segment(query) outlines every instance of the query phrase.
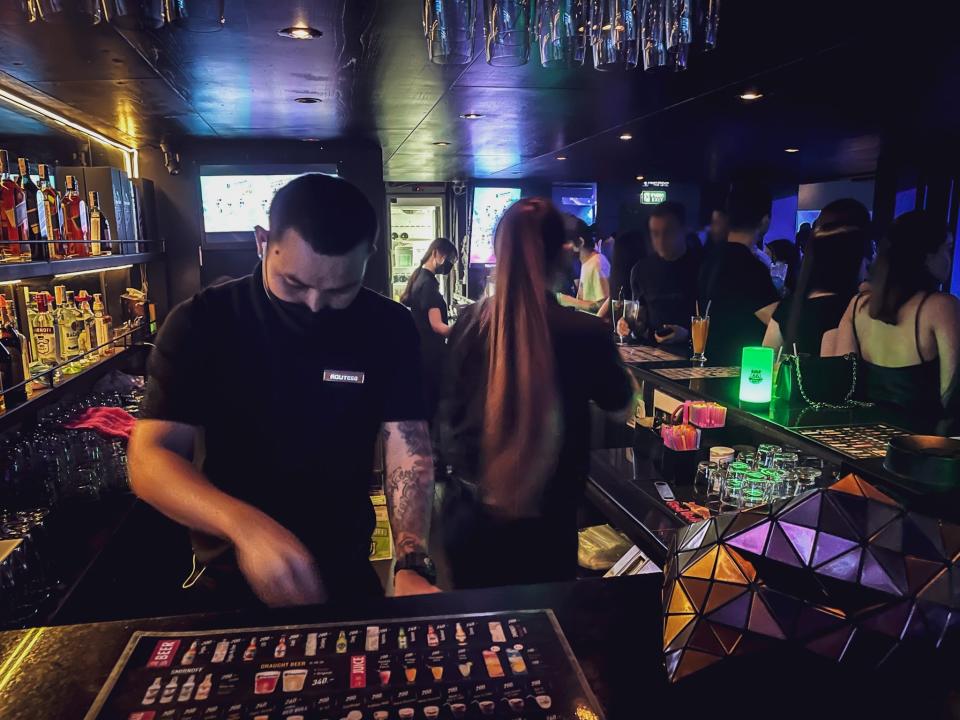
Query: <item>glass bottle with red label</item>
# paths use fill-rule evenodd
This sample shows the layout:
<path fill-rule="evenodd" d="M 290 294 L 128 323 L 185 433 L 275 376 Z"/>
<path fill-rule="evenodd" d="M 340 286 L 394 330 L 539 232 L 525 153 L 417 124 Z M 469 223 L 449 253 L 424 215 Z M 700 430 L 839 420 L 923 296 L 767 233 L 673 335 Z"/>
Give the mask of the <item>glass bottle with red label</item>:
<path fill-rule="evenodd" d="M 24 259 L 22 253 L 25 246 L 20 246 L 28 237 L 28 219 L 24 193 L 17 182 L 11 177 L 9 156 L 6 150 L 0 150 L 0 259 L 5 262 L 18 262 Z"/>
<path fill-rule="evenodd" d="M 62 200 L 64 238 L 67 246 L 67 257 L 85 257 L 89 255 L 88 238 L 88 224 L 86 204 L 79 193 L 76 177 L 68 174 L 65 179 L 65 193 Z"/>
<path fill-rule="evenodd" d="M 40 219 L 40 192 L 38 187 L 34 182 L 30 173 L 30 162 L 28 158 L 20 157 L 18 161 L 20 176 L 19 184 L 24 195 L 27 210 L 28 226 L 28 236 L 29 244 L 21 249 L 24 260 L 43 261 L 48 260 L 48 252 L 47 245 L 42 241 Z"/>

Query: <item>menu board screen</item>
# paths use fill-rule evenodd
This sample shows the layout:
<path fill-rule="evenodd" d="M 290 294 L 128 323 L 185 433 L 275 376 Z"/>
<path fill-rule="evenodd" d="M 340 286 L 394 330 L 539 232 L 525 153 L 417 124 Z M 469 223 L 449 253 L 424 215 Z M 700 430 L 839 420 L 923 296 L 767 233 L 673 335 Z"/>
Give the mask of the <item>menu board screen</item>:
<path fill-rule="evenodd" d="M 604 717 L 551 611 L 531 611 L 335 624 L 174 633 L 136 632 L 88 713 L 87 720 L 487 720 L 573 720 L 587 717 L 598 720 Z"/>
<path fill-rule="evenodd" d="M 474 187 L 470 237 L 470 263 L 491 265 L 496 263 L 495 250 L 495 234 L 497 225 L 504 212 L 521 197 L 521 188 L 493 187 Z"/>

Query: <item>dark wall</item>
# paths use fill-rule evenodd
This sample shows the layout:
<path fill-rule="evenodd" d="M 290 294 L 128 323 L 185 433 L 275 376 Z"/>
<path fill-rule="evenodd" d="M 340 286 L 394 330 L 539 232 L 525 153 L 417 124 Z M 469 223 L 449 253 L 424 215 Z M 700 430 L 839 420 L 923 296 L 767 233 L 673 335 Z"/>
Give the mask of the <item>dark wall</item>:
<path fill-rule="evenodd" d="M 381 233 L 387 226 L 381 147 L 377 144 L 360 140 L 341 140 L 319 143 L 276 140 L 252 141 L 207 140 L 183 142 L 172 146 L 181 156 L 181 172 L 172 177 L 164 167 L 162 154 L 154 149 L 142 152 L 140 162 L 141 176 L 155 180 L 160 234 L 166 248 L 171 305 L 183 300 L 222 275 L 239 276 L 249 273 L 257 261 L 254 244 L 244 249 L 213 249 L 206 247 L 200 252 L 203 230 L 198 167 L 206 165 L 324 164 L 337 163 L 341 177 L 350 181 L 364 192 L 381 218 Z M 379 292 L 386 292 L 388 287 L 387 243 L 382 237 L 367 269 L 366 284 Z"/>

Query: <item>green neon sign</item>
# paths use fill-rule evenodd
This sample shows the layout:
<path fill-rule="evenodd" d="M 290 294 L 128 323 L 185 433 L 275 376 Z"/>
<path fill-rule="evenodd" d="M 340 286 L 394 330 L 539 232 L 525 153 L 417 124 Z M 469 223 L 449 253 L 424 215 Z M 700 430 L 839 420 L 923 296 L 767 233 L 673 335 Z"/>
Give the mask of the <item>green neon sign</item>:
<path fill-rule="evenodd" d="M 646 205 L 657 205 L 667 200 L 667 192 L 664 190 L 643 190 L 640 194 L 640 203 Z"/>

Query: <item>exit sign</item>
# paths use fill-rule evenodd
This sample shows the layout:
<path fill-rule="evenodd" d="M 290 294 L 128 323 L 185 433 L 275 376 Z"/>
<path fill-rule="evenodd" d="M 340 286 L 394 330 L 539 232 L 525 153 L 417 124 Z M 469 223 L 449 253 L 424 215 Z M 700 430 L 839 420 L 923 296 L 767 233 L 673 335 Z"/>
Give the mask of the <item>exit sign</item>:
<path fill-rule="evenodd" d="M 664 190 L 643 190 L 640 194 L 640 203 L 646 205 L 657 205 L 667 200 L 667 192 Z"/>

